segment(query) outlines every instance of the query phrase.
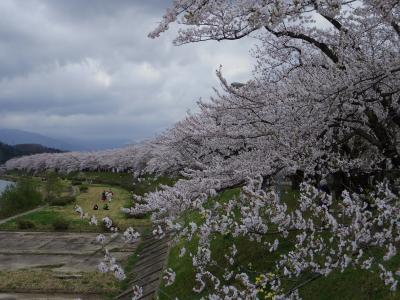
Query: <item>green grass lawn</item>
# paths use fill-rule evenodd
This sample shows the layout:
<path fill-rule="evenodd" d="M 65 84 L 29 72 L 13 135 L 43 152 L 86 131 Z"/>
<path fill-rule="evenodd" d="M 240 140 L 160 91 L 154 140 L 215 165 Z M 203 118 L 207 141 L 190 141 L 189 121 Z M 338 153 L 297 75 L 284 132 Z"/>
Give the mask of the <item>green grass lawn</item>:
<path fill-rule="evenodd" d="M 392 293 L 383 283 L 378 274 L 378 270 L 369 271 L 354 269 L 348 269 L 344 272 L 336 271 L 331 273 L 328 277 L 319 278 L 311 282 L 299 290 L 302 299 L 320 300 L 367 299 L 391 299 L 389 300 L 400 299 L 400 292 Z M 230 235 L 215 235 L 211 245 L 213 252 L 212 258 L 217 262 L 218 266 L 211 270 L 222 277 L 223 269 L 227 264 L 224 254 L 229 246 L 234 241 L 238 251 L 237 259 L 240 263 L 234 268 L 244 269 L 251 276 L 255 277 L 261 272 L 270 272 L 274 270 L 275 261 L 278 257 L 278 253 L 271 253 L 262 248 L 258 244 L 243 238 L 234 238 Z M 207 293 L 207 288 L 201 295 L 192 291 L 195 284 L 195 273 L 192 266 L 191 256 L 186 255 L 179 259 L 179 251 L 184 245 L 188 252 L 197 250 L 197 239 L 190 242 L 182 241 L 171 249 L 167 265 L 176 272 L 176 280 L 174 284 L 168 287 L 163 285 L 160 287 L 159 298 L 165 300 L 177 298 L 182 299 L 199 299 Z M 286 187 L 281 197 L 288 205 L 289 209 L 293 208 L 299 192 Z M 225 202 L 233 196 L 238 194 L 238 189 L 226 191 L 216 199 L 221 202 Z M 295 286 L 313 276 L 312 274 L 306 274 L 298 280 L 294 279 L 285 283 L 288 288 Z M 192 221 L 198 224 L 202 218 L 196 213 L 189 213 L 184 217 L 185 223 Z M 291 248 L 292 234 L 287 239 L 280 243 L 280 253 L 287 251 Z M 396 271 L 400 267 L 400 255 L 396 255 L 390 262 Z M 377 250 L 369 249 L 371 256 L 379 257 Z M 264 299 L 264 295 L 260 295 L 260 299 Z M 272 235 L 271 242 L 276 238 Z"/>
<path fill-rule="evenodd" d="M 142 227 L 149 226 L 150 222 L 148 218 L 139 219 L 130 217 L 120 211 L 121 207 L 126 207 L 132 203 L 132 198 L 131 193 L 122 188 L 105 185 L 90 185 L 88 191 L 84 193 L 80 193 L 76 198 L 76 202 L 65 206 L 49 206 L 40 211 L 35 212 L 10 221 L 4 224 L 0 225 L 0 230 L 18 230 L 18 221 L 23 219 L 33 222 L 35 226 L 32 230 L 43 231 L 53 230 L 52 224 L 56 220 L 62 218 L 70 222 L 70 226 L 68 231 L 102 231 L 101 226 L 96 226 L 90 225 L 87 219 L 81 220 L 79 214 L 74 209 L 75 204 L 81 206 L 84 212 L 88 212 L 90 216 L 95 215 L 99 221 L 106 216 L 111 218 L 123 230 L 130 226 L 137 227 Z M 111 190 L 115 193 L 112 202 L 108 203 L 109 210 L 102 209 L 104 203 L 101 199 L 101 194 L 103 190 Z M 99 210 L 92 210 L 95 203 L 99 205 Z"/>
<path fill-rule="evenodd" d="M 21 172 L 11 172 L 10 176 L 17 179 L 24 177 L 35 183 L 44 196 L 45 195 L 47 182 L 41 179 L 59 175 L 62 179 L 63 192 L 59 196 L 64 197 L 71 194 L 71 185 L 84 186 L 88 187 L 87 192 L 83 192 L 78 195 L 75 203 L 69 204 L 65 206 L 48 206 L 42 210 L 8 222 L 4 224 L 0 225 L 0 230 L 19 230 L 18 222 L 22 220 L 27 220 L 34 223 L 34 228 L 28 230 L 46 231 L 53 230 L 52 223 L 58 219 L 62 218 L 70 223 L 68 231 L 102 231 L 101 225 L 97 227 L 89 224 L 88 220 L 81 220 L 78 213 L 75 212 L 74 208 L 75 204 L 79 205 L 86 212 L 91 216 L 95 215 L 99 221 L 106 216 L 110 217 L 117 225 L 122 230 L 130 226 L 137 227 L 147 227 L 151 225 L 149 217 L 137 218 L 131 217 L 120 210 L 123 207 L 129 207 L 133 205 L 132 194 L 141 195 L 153 191 L 158 188 L 160 184 L 167 185 L 173 184 L 177 180 L 169 177 L 160 177 L 156 178 L 149 176 L 140 181 L 134 179 L 131 173 L 91 172 L 75 172 L 68 174 L 61 174 L 47 173 L 32 175 Z M 111 189 L 114 193 L 114 198 L 112 202 L 108 204 L 109 210 L 102 210 L 104 204 L 101 198 L 101 191 Z M 93 207 L 97 203 L 100 210 L 94 211 Z"/>

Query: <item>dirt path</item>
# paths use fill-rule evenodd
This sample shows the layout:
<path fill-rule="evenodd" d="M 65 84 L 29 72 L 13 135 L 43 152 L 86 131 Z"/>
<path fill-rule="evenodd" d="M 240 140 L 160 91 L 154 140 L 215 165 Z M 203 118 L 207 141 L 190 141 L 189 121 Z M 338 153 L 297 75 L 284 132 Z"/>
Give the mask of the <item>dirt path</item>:
<path fill-rule="evenodd" d="M 39 211 L 45 208 L 47 206 L 45 205 L 36 208 L 32 210 L 27 211 L 13 216 L 9 217 L 5 219 L 1 219 L 0 221 L 0 225 L 5 223 L 9 221 L 20 217 L 23 216 L 27 215 L 31 213 Z"/>

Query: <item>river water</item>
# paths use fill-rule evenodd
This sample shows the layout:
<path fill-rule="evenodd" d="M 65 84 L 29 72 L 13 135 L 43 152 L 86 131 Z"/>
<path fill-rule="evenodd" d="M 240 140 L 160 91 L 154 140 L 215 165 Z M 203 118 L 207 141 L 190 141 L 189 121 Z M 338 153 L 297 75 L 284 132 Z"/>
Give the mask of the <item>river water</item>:
<path fill-rule="evenodd" d="M 0 196 L 1 194 L 5 189 L 7 186 L 13 184 L 13 182 L 9 181 L 1 180 L 0 178 Z"/>

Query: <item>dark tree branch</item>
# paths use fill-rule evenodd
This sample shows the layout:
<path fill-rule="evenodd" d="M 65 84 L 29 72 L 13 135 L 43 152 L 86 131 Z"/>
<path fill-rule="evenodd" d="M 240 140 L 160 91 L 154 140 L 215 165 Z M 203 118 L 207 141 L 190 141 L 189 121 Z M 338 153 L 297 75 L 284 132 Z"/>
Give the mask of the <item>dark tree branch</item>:
<path fill-rule="evenodd" d="M 330 49 L 328 45 L 324 43 L 320 42 L 313 38 L 309 36 L 302 33 L 297 33 L 290 31 L 285 30 L 283 31 L 275 31 L 267 26 L 265 26 L 266 30 L 273 34 L 277 37 L 287 36 L 295 39 L 299 39 L 307 42 L 313 45 L 319 49 L 329 58 L 336 64 L 339 62 L 338 56 L 336 55 L 332 49 Z"/>

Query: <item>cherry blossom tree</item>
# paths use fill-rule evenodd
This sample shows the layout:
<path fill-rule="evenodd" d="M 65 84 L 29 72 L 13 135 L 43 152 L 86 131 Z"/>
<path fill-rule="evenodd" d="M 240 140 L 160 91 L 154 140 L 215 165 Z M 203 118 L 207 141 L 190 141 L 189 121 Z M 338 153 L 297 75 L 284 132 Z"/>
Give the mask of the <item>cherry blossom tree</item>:
<path fill-rule="evenodd" d="M 93 153 L 73 153 L 32 156 L 8 161 L 6 169 L 19 168 L 36 171 L 50 169 L 62 171 L 79 170 L 132 170 L 138 178 L 145 173 L 162 174 L 179 174 L 183 177 L 172 187 L 164 187 L 143 197 L 131 208 L 123 210 L 134 215 L 151 212 L 155 235 L 162 238 L 169 234 L 176 243 L 196 243 L 196 251 L 181 248 L 181 256 L 190 256 L 196 273 L 194 292 L 205 293 L 209 299 L 251 299 L 264 296 L 286 299 L 298 299 L 300 288 L 313 280 L 351 267 L 378 271 L 383 282 L 392 290 L 396 290 L 400 272 L 388 263 L 397 252 L 400 239 L 400 219 L 399 193 L 393 181 L 393 173 L 400 168 L 400 65 L 399 44 L 400 4 L 394 0 L 234 0 L 175 0 L 150 37 L 157 37 L 175 22 L 181 25 L 175 43 L 179 45 L 210 40 L 222 41 L 239 40 L 250 36 L 257 41 L 252 54 L 257 60 L 253 77 L 243 84 L 229 84 L 223 76 L 223 68 L 216 70 L 221 87 L 209 101 L 198 102 L 199 112 L 188 116 L 154 140 L 131 148 Z M 370 192 L 345 190 L 334 197 L 316 188 L 317 180 L 333 174 L 345 174 L 349 179 L 364 173 L 376 175 L 380 180 L 370 187 Z M 275 263 L 271 270 L 259 270 L 256 275 L 241 262 L 237 239 L 244 239 L 262 249 L 265 259 L 274 255 Z M 277 175 L 290 176 L 298 173 L 305 174 L 299 198 L 290 205 L 276 195 L 272 181 Z M 214 257 L 213 240 L 222 236 L 229 237 L 230 244 L 227 249 L 223 266 Z M 216 197 L 221 191 L 239 187 L 238 195 L 226 201 Z M 163 276 L 169 286 L 177 278 L 173 269 L 168 269 Z M 289 287 L 288 282 L 295 277 L 300 284 Z M 140 295 L 141 287 L 135 286 L 136 295 Z M 196 222 L 186 217 L 196 215 Z M 384 253 L 377 256 L 374 249 Z M 287 239 L 292 241 L 288 250 Z"/>
<path fill-rule="evenodd" d="M 174 2 L 151 37 L 158 37 L 173 21 L 183 25 L 175 41 L 177 45 L 208 40 L 238 40 L 250 35 L 258 39 L 254 54 L 258 61 L 255 67 L 255 77 L 241 85 L 229 85 L 219 69 L 217 73 L 223 90 L 209 102 L 199 103 L 200 113 L 189 116 L 159 139 L 162 149 L 158 160 L 156 155 L 151 164 L 164 164 L 161 157 L 170 157 L 169 163 L 176 159 L 175 166 L 183 169 L 182 174 L 185 178 L 175 185 L 145 196 L 147 203 L 133 207 L 131 213 L 153 212 L 154 232 L 162 237 L 168 232 L 174 232 L 177 241 L 199 238 L 197 251 L 189 254 L 197 271 L 195 291 L 201 293 L 207 285 L 210 299 L 253 298 L 267 291 L 278 298 L 298 298 L 297 287 L 288 289 L 284 281 L 293 277 L 301 279 L 304 274 L 314 274 L 315 278 L 329 275 L 332 271 L 355 267 L 367 269 L 377 267 L 386 285 L 395 291 L 400 271 L 388 270 L 384 263 L 396 255 L 398 194 L 388 180 L 377 184 L 372 192 L 365 194 L 345 191 L 336 199 L 319 191 L 311 184 L 303 184 L 300 198 L 292 210 L 272 192 L 265 189 L 267 179 L 276 174 L 290 175 L 300 170 L 313 178 L 320 178 L 339 171 L 350 176 L 365 172 L 387 175 L 399 168 L 400 99 L 399 88 L 399 3 L 395 1 L 208 1 L 183 0 Z M 273 273 L 261 273 L 256 279 L 236 260 L 237 250 L 233 241 L 226 261 L 233 267 L 226 269 L 223 277 L 215 270 L 218 263 L 213 257 L 212 240 L 218 235 L 239 236 L 258 243 L 267 252 L 280 252 Z M 230 200 L 228 204 L 210 200 L 218 191 L 242 185 L 240 196 Z M 203 222 L 187 224 L 183 216 L 191 212 L 203 215 Z M 296 241 L 288 253 L 279 246 L 290 235 Z M 387 250 L 381 258 L 373 257 L 367 250 L 375 247 Z M 168 271 L 165 277 L 174 278 L 172 269 Z"/>
<path fill-rule="evenodd" d="M 169 24 L 176 21 L 187 26 L 180 30 L 175 43 L 180 44 L 209 40 L 237 40 L 252 34 L 260 40 L 262 44 L 254 51 L 258 61 L 256 78 L 236 91 L 231 88 L 221 79 L 231 99 L 217 104 L 219 112 L 224 109 L 237 109 L 230 114 L 238 114 L 253 126 L 250 130 L 263 132 L 256 137 L 268 131 L 280 134 L 285 142 L 293 138 L 286 135 L 296 129 L 293 139 L 306 143 L 303 135 L 309 137 L 312 148 L 342 156 L 368 157 L 367 162 L 370 168 L 385 168 L 389 165 L 398 168 L 400 161 L 397 144 L 400 121 L 398 106 L 399 55 L 398 6 L 397 1 L 176 1 L 156 30 L 149 35 L 154 38 L 167 29 Z M 316 142 L 323 146 L 315 147 Z M 283 133 L 279 126 L 284 126 Z M 243 126 L 240 122 L 236 127 Z"/>

